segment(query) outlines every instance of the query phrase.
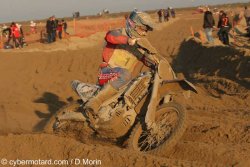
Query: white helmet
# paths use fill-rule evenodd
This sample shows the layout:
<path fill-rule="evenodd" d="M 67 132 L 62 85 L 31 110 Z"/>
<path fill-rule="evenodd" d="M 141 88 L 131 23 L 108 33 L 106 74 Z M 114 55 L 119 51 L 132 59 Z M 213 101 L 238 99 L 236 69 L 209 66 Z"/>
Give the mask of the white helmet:
<path fill-rule="evenodd" d="M 128 35 L 128 36 L 133 37 L 141 37 L 146 35 L 145 33 L 141 34 L 138 30 L 138 28 L 139 28 L 145 31 L 145 32 L 150 31 L 152 31 L 154 29 L 154 25 L 152 20 L 148 13 L 133 11 L 131 13 L 127 19 L 126 24 L 126 31 Z"/>

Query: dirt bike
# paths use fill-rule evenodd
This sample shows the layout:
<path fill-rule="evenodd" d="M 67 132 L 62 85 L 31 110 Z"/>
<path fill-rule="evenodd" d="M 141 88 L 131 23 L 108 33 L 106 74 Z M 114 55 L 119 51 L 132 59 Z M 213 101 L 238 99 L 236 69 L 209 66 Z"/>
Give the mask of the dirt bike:
<path fill-rule="evenodd" d="M 87 115 L 86 109 L 82 101 L 75 102 L 66 106 L 57 112 L 55 116 L 51 118 L 45 129 L 48 132 L 59 133 L 68 136 L 69 133 L 73 132 L 74 137 L 80 138 L 85 136 L 91 136 L 95 138 L 99 137 L 111 141 L 118 141 L 122 140 L 128 147 L 140 152 L 147 152 L 156 154 L 162 151 L 171 150 L 182 136 L 185 130 L 187 121 L 186 112 L 182 105 L 174 101 L 174 97 L 177 93 L 181 94 L 184 92 L 197 92 L 194 86 L 185 79 L 162 80 L 160 76 L 159 65 L 156 70 L 142 73 L 141 74 L 119 90 L 117 94 L 103 103 L 100 108 L 98 118 L 94 119 Z"/>

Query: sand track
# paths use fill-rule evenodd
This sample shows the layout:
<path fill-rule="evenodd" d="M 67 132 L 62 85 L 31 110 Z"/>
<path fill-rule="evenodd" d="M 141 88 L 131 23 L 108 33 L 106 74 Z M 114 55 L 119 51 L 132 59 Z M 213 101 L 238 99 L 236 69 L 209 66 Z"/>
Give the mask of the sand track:
<path fill-rule="evenodd" d="M 72 139 L 57 137 L 53 135 L 41 134 L 25 134 L 17 136 L 15 135 L 4 136 L 0 137 L 1 142 L 0 144 L 1 148 L 5 150 L 5 153 L 0 153 L 1 157 L 5 157 L 7 159 L 26 159 L 31 156 L 34 159 L 45 159 L 62 160 L 81 159 L 86 158 L 95 160 L 96 159 L 102 159 L 102 166 L 108 167 L 109 166 L 134 166 L 138 167 L 149 166 L 184 166 L 205 166 L 209 164 L 213 165 L 222 166 L 222 164 L 218 163 L 200 162 L 193 160 L 180 160 L 183 158 L 177 158 L 177 159 L 173 157 L 169 158 L 158 157 L 150 155 L 137 153 L 130 150 L 117 148 L 118 147 L 110 147 L 99 145 L 89 145 L 83 144 Z M 10 144 L 13 147 L 9 147 Z"/>
<path fill-rule="evenodd" d="M 65 137 L 40 133 L 50 117 L 60 108 L 73 99 L 78 99 L 69 86 L 70 80 L 77 79 L 92 83 L 96 82 L 96 75 L 98 71 L 98 66 L 101 61 L 100 55 L 102 50 L 102 36 L 98 34 L 88 38 L 83 41 L 76 39 L 49 46 L 42 46 L 35 44 L 25 51 L 1 52 L 0 61 L 0 74 L 1 78 L 0 89 L 1 93 L 0 102 L 0 133 L 9 135 L 0 136 L 0 156 L 9 159 L 70 159 L 79 158 L 102 159 L 102 166 L 197 166 L 232 166 L 247 167 L 250 159 L 250 89 L 249 84 L 250 78 L 249 74 L 250 62 L 248 48 L 227 47 L 219 45 L 214 47 L 202 46 L 196 39 L 184 38 L 190 36 L 190 24 L 196 30 L 201 29 L 202 15 L 184 15 L 174 21 L 162 24 L 160 28 L 149 35 L 149 39 L 159 52 L 171 62 L 175 71 L 184 73 L 187 78 L 197 86 L 199 94 L 193 94 L 190 100 L 179 99 L 188 110 L 189 117 L 188 126 L 186 132 L 170 154 L 160 157 L 144 154 L 140 154 L 117 146 L 107 145 L 98 142 L 94 144 L 84 143 Z M 189 17 L 193 19 L 184 19 Z"/>

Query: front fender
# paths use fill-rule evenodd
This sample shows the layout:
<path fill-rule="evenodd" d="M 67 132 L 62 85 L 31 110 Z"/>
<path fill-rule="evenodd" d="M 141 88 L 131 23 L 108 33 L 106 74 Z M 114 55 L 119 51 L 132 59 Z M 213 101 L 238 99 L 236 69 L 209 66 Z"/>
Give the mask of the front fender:
<path fill-rule="evenodd" d="M 185 79 L 175 79 L 173 80 L 165 80 L 161 82 L 161 85 L 159 89 L 159 93 L 161 97 L 165 95 L 165 94 L 174 93 L 182 92 L 187 91 L 191 91 L 195 93 L 199 93 L 198 92 L 195 86 L 191 83 Z"/>

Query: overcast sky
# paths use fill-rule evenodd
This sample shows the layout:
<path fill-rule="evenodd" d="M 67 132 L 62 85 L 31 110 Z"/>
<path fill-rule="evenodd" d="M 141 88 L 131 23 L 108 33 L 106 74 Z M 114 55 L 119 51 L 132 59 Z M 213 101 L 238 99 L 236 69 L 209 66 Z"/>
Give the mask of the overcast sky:
<path fill-rule="evenodd" d="M 232 3 L 239 2 L 249 2 L 249 0 L 0 0 L 0 22 L 6 22 L 26 20 L 40 19 L 47 18 L 52 15 L 56 15 L 58 17 L 67 17 L 72 16 L 73 11 L 79 11 L 81 15 L 89 15 L 96 14 L 106 8 L 111 12 L 130 11 L 136 8 L 140 10 L 156 9 L 163 8 L 167 8 L 168 6 L 175 7 L 179 7 L 196 6 L 204 4 L 208 5 L 211 4 Z"/>

